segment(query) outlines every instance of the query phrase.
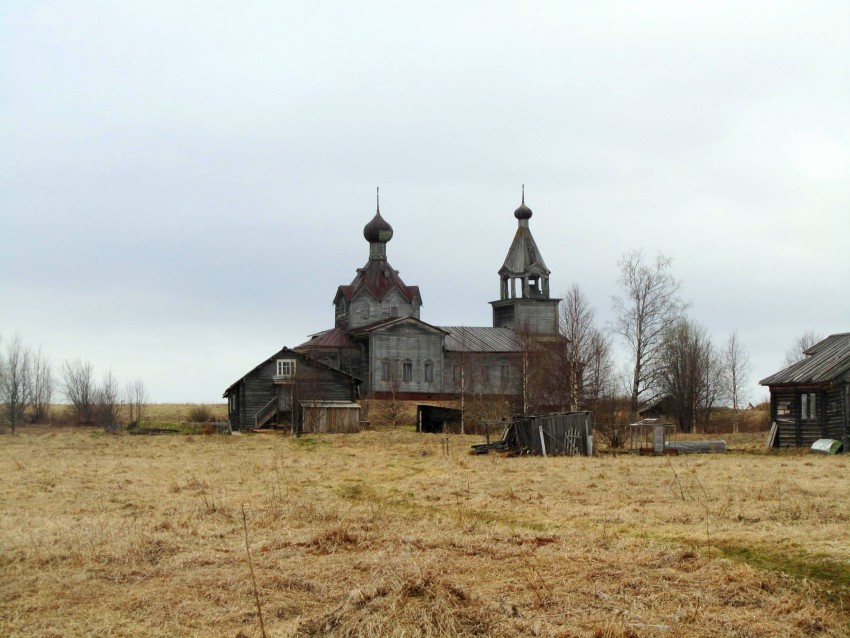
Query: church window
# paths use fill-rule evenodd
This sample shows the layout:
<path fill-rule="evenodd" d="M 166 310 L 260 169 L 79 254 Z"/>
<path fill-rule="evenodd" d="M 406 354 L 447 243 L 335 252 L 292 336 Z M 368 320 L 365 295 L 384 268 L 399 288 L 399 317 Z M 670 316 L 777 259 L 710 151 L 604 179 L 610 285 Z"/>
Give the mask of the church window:
<path fill-rule="evenodd" d="M 431 361 L 426 361 L 424 364 L 424 379 L 426 383 L 432 383 L 434 380 L 434 363 Z"/>
<path fill-rule="evenodd" d="M 402 380 L 406 382 L 412 381 L 412 361 L 408 360 L 402 361 Z"/>
<path fill-rule="evenodd" d="M 276 377 L 290 378 L 295 375 L 296 361 L 292 360 L 277 360 L 276 365 Z"/>

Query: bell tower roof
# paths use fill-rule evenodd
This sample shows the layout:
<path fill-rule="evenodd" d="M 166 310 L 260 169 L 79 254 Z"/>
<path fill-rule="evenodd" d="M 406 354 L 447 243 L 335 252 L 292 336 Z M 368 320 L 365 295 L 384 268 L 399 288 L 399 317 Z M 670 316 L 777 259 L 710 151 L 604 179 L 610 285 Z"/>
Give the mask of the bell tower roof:
<path fill-rule="evenodd" d="M 522 277 L 532 274 L 549 277 L 550 272 L 546 265 L 529 228 L 529 220 L 532 215 L 531 209 L 526 206 L 524 199 L 524 187 L 523 185 L 522 203 L 513 214 L 518 219 L 518 228 L 499 274 L 504 277 Z"/>

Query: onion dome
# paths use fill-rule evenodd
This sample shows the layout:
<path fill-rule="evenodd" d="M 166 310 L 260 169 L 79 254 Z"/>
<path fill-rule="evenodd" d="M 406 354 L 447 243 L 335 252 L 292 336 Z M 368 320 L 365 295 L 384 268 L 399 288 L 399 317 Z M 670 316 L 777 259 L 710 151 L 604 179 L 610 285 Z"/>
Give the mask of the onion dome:
<path fill-rule="evenodd" d="M 365 226 L 363 231 L 364 237 L 369 243 L 373 243 L 377 242 L 384 243 L 390 241 L 393 235 L 393 230 L 390 224 L 383 219 L 378 208 L 378 210 L 372 220 Z"/>
<path fill-rule="evenodd" d="M 524 198 L 524 186 L 523 184 L 522 198 L 522 202 L 520 206 L 515 210 L 514 215 L 518 220 L 529 220 L 532 216 L 532 210 L 525 205 Z"/>

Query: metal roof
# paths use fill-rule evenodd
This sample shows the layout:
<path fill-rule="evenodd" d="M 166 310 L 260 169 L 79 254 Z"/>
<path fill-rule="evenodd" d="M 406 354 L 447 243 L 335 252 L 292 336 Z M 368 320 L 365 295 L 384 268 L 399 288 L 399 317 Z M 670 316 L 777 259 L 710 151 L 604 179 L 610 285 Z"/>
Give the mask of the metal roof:
<path fill-rule="evenodd" d="M 760 385 L 805 384 L 826 382 L 839 379 L 850 371 L 850 332 L 831 335 L 805 351 L 806 357 L 802 360 L 760 381 Z"/>
<path fill-rule="evenodd" d="M 444 327 L 440 328 L 448 332 L 445 341 L 445 350 L 452 352 L 522 352 L 522 339 L 513 331 L 507 328 L 489 327 Z"/>
<path fill-rule="evenodd" d="M 431 325 L 415 317 L 409 316 L 403 316 L 399 317 L 394 317 L 380 320 L 371 324 L 368 324 L 352 330 L 351 334 L 357 336 L 393 325 L 400 323 L 414 323 L 421 326 L 435 331 L 446 332 L 446 329 Z"/>
<path fill-rule="evenodd" d="M 335 328 L 312 335 L 310 339 L 294 348 L 296 350 L 304 348 L 347 348 L 356 347 L 345 332 L 339 328 Z"/>

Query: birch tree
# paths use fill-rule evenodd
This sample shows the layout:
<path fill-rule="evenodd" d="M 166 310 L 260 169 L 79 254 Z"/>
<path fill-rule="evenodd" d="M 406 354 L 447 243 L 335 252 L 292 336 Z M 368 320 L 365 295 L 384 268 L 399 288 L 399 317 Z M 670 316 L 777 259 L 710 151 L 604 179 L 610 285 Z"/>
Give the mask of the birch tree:
<path fill-rule="evenodd" d="M 613 305 L 616 315 L 615 331 L 624 338 L 631 352 L 630 377 L 628 384 L 632 417 L 636 415 L 641 398 L 645 393 L 657 390 L 659 368 L 658 364 L 659 352 L 666 331 L 674 325 L 683 315 L 686 305 L 680 297 L 681 282 L 674 278 L 671 272 L 671 259 L 660 254 L 651 262 L 647 262 L 640 251 L 634 251 L 623 256 L 619 263 L 620 273 L 619 284 L 622 294 L 613 298 Z"/>
<path fill-rule="evenodd" d="M 746 389 L 751 368 L 748 354 L 738 338 L 737 331 L 733 331 L 729 335 L 725 344 L 722 355 L 728 395 L 732 405 L 733 427 L 733 433 L 739 432 L 739 417 L 740 407 L 747 399 L 748 394 Z"/>

